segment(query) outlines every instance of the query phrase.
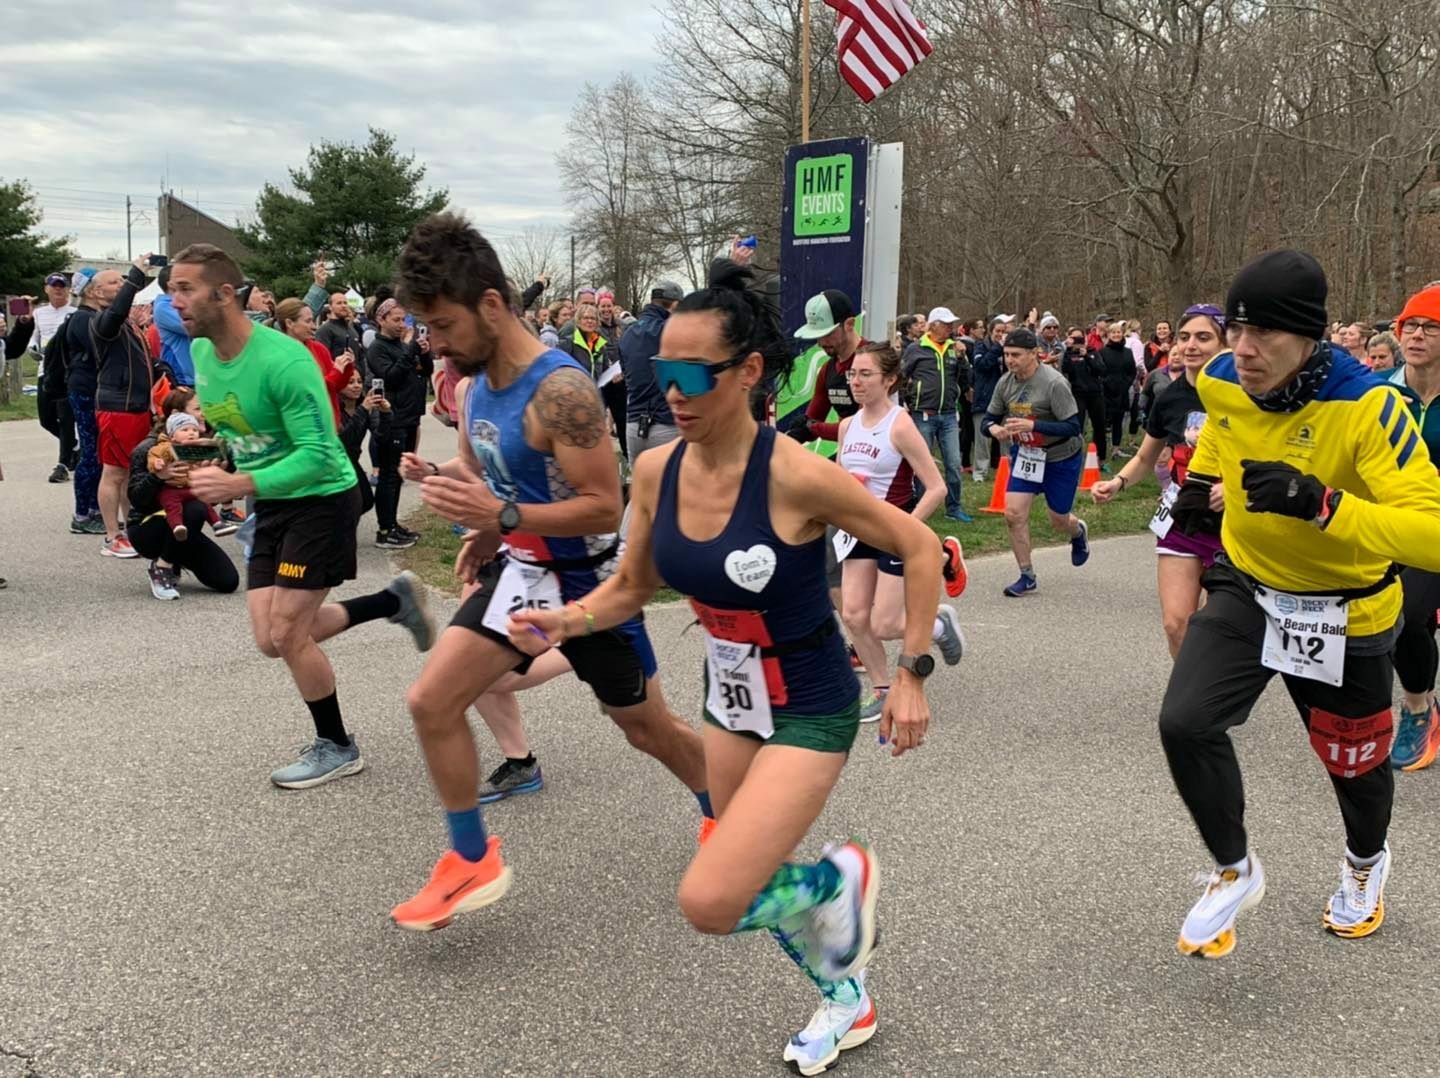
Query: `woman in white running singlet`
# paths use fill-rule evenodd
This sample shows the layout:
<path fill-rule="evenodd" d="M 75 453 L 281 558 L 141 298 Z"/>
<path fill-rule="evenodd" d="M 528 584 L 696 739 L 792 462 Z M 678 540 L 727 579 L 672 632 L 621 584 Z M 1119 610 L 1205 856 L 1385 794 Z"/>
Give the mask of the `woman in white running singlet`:
<path fill-rule="evenodd" d="M 906 409 L 892 402 L 899 377 L 899 356 L 888 345 L 873 345 L 857 353 L 847 374 L 852 395 L 862 410 L 840 423 L 838 463 L 873 495 L 924 521 L 937 509 L 946 491 L 930 449 Z M 890 552 L 879 550 L 842 532 L 834 538 L 836 557 L 842 561 L 842 616 L 853 645 L 871 681 L 872 691 L 861 700 L 861 721 L 878 720 L 890 679 L 884 641 L 903 639 L 905 629 L 903 563 Z M 931 634 L 947 664 L 956 665 L 963 654 L 964 640 L 954 608 L 941 605 Z M 918 476 L 925 492 L 916 500 L 913 480 Z"/>

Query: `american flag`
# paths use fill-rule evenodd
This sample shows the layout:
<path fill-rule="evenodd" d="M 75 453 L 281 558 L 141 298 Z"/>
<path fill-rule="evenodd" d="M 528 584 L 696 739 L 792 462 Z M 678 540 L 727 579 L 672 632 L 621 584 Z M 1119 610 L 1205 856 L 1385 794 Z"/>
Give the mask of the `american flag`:
<path fill-rule="evenodd" d="M 838 58 L 841 75 L 861 99 L 868 103 L 906 74 L 933 50 L 922 23 L 915 17 L 905 0 L 823 0 L 837 12 L 839 40 Z"/>

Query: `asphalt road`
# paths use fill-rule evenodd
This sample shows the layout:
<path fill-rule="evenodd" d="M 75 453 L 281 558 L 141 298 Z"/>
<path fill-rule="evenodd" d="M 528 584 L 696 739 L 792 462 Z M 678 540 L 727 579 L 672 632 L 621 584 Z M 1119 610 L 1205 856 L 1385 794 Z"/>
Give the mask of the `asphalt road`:
<path fill-rule="evenodd" d="M 368 760 L 364 774 L 305 793 L 276 790 L 266 776 L 306 740 L 309 723 L 283 668 L 253 650 L 241 598 L 186 590 L 178 604 L 151 599 L 141 564 L 100 558 L 97 539 L 67 534 L 70 488 L 45 484 L 55 444 L 33 424 L 1 423 L 0 640 L 0 1075 L 181 1074 L 782 1075 L 781 1048 L 815 1006 L 808 986 L 767 937 L 702 939 L 681 920 L 672 895 L 696 836 L 694 800 L 655 763 L 634 753 L 571 678 L 529 692 L 523 702 L 548 787 L 488 812 L 516 876 L 506 900 L 427 937 L 395 930 L 386 911 L 421 885 L 445 838 L 402 702 L 421 661 L 402 632 L 381 622 L 326 644 L 338 671 L 341 702 Z M 1151 544 L 1143 537 L 1097 543 L 1090 565 L 1074 571 L 1063 548 L 1037 554 L 1040 593 L 1018 602 L 999 595 L 1014 569 L 1008 557 L 977 561 L 960 608 L 972 648 L 962 667 L 932 679 L 935 726 L 922 752 L 892 761 L 865 729 L 830 805 L 801 853 L 853 832 L 870 839 L 883 863 L 882 944 L 871 972 L 881 1032 L 842 1060 L 838 1074 L 971 1075 L 1434 1074 L 1440 989 L 1440 772 L 1400 777 L 1386 926 L 1368 941 L 1328 939 L 1319 918 L 1336 880 L 1344 840 L 1329 785 L 1280 689 L 1273 687 L 1239 737 L 1253 841 L 1269 872 L 1269 897 L 1241 922 L 1238 950 L 1219 963 L 1180 958 L 1173 943 L 1207 859 L 1166 773 L 1154 726 L 1168 665 L 1154 594 Z M 650 614 L 667 693 L 679 714 L 698 714 L 700 643 L 681 607 Z M 341 596 L 374 589 L 391 574 L 382 552 L 361 546 L 361 575 Z M 482 733 L 484 765 L 498 757 Z"/>

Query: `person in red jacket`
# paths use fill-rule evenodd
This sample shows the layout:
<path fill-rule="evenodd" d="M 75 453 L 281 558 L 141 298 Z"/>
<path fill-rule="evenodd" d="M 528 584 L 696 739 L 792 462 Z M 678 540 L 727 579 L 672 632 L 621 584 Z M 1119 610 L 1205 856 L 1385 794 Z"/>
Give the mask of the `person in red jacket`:
<path fill-rule="evenodd" d="M 314 357 L 322 373 L 331 404 L 337 431 L 340 427 L 340 393 L 350 380 L 351 369 L 354 363 L 354 356 L 347 350 L 333 360 L 328 348 L 315 340 L 316 327 L 313 312 L 301 299 L 288 298 L 277 304 L 275 312 L 275 328 L 305 345 Z"/>

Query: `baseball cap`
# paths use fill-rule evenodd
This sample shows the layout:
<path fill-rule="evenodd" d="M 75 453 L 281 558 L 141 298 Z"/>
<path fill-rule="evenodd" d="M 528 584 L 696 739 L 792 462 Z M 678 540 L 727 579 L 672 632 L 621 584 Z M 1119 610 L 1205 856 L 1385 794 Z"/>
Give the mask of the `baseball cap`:
<path fill-rule="evenodd" d="M 683 298 L 684 293 L 680 285 L 672 280 L 662 280 L 655 285 L 651 292 L 651 298 L 677 301 Z"/>
<path fill-rule="evenodd" d="M 828 289 L 814 296 L 806 303 L 805 310 L 806 323 L 792 335 L 798 339 L 815 340 L 825 336 L 855 314 L 848 296 L 842 290 Z"/>
<path fill-rule="evenodd" d="M 1039 342 L 1034 332 L 1026 328 L 1022 327 L 1009 332 L 1004 339 L 1003 346 L 1009 348 L 1034 349 L 1039 347 Z"/>
<path fill-rule="evenodd" d="M 931 309 L 927 317 L 927 323 L 943 322 L 948 324 L 959 320 L 947 307 L 942 306 Z"/>
<path fill-rule="evenodd" d="M 98 271 L 91 267 L 84 267 L 76 272 L 72 279 L 71 285 L 73 293 L 77 296 L 81 296 L 96 275 Z"/>
<path fill-rule="evenodd" d="M 62 273 L 52 273 L 45 278 L 45 286 L 65 286 L 69 284 L 68 280 Z"/>

